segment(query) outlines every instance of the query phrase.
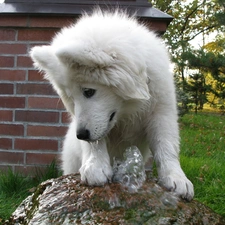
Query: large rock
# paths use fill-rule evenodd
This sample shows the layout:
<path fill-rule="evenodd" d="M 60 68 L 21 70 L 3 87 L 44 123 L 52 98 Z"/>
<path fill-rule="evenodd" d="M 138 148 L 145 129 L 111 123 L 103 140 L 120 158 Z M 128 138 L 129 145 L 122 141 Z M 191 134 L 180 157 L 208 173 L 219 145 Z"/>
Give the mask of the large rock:
<path fill-rule="evenodd" d="M 40 225 L 53 225 L 85 224 L 92 225 L 101 224 L 142 225 L 152 225 L 156 224 L 163 225 L 171 224 L 178 225 L 184 224 L 225 225 L 225 219 L 220 216 L 204 205 L 196 201 L 187 202 L 178 198 L 174 194 L 164 190 L 152 179 L 147 179 L 140 190 L 132 193 L 118 183 L 113 183 L 100 187 L 92 187 L 81 184 L 79 174 L 74 175 L 69 175 L 49 180 L 39 185 L 34 193 L 22 202 L 22 203 L 13 214 L 7 224 Z"/>

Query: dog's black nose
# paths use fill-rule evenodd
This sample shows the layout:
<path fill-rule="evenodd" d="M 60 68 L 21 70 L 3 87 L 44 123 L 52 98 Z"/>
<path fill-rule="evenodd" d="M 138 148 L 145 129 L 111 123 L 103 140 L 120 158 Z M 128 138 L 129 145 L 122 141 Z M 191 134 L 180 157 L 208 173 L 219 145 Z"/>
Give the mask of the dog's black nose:
<path fill-rule="evenodd" d="M 77 132 L 77 138 L 81 140 L 89 140 L 90 138 L 90 131 L 86 129 L 79 129 Z"/>

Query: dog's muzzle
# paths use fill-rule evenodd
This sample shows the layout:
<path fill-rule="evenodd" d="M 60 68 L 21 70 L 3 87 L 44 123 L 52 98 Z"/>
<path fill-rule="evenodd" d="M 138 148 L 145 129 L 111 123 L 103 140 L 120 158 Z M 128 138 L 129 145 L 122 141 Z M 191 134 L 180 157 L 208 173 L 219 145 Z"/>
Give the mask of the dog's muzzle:
<path fill-rule="evenodd" d="M 77 132 L 77 137 L 78 139 L 87 141 L 90 140 L 90 131 L 88 129 L 82 128 L 83 129 L 79 129 Z"/>

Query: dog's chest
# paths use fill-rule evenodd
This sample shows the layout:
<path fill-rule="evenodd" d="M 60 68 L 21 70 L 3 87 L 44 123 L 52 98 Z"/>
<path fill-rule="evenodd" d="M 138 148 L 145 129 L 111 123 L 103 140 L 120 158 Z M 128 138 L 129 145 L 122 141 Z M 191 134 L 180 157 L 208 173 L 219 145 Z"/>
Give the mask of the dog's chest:
<path fill-rule="evenodd" d="M 113 128 L 107 138 L 107 146 L 110 157 L 111 158 L 115 157 L 118 158 L 122 158 L 124 152 L 128 147 L 133 146 L 137 146 L 141 152 L 145 152 L 148 147 L 148 141 L 147 143 L 145 128 L 139 124 L 139 126 L 134 124 L 128 123 L 128 124 L 117 126 Z"/>

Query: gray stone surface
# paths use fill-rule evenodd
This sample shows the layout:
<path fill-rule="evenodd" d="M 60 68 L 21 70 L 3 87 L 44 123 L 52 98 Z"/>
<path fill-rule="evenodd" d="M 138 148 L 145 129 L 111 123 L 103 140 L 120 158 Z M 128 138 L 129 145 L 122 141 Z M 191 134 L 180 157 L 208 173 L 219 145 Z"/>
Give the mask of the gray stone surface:
<path fill-rule="evenodd" d="M 220 216 L 204 205 L 196 201 L 187 202 L 178 198 L 172 193 L 164 190 L 151 178 L 146 180 L 141 188 L 136 192 L 129 192 L 127 188 L 117 183 L 108 184 L 102 187 L 91 187 L 80 183 L 80 176 L 77 174 L 73 175 L 69 175 L 49 180 L 39 185 L 34 193 L 22 202 L 22 203 L 12 215 L 10 219 L 6 224 L 41 225 L 56 225 L 83 224 L 94 225 L 98 224 L 127 225 L 165 225 L 169 224 L 180 225 L 190 224 L 217 225 L 225 225 L 225 219 Z"/>

